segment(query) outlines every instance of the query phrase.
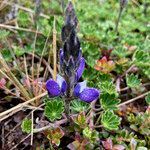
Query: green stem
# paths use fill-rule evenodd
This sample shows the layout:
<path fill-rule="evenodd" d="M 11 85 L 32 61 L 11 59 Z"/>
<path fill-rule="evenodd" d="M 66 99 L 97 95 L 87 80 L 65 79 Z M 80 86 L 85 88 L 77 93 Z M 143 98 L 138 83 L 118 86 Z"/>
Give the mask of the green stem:
<path fill-rule="evenodd" d="M 121 16 L 122 12 L 122 11 L 121 7 L 119 13 L 118 18 L 116 24 L 115 32 L 118 33 L 118 28 Z"/>

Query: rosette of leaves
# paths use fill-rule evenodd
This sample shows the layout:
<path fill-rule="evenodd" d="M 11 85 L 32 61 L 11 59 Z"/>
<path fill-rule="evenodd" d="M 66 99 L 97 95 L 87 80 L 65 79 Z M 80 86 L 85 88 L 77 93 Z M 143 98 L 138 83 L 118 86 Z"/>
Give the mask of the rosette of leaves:
<path fill-rule="evenodd" d="M 127 75 L 126 78 L 127 86 L 131 88 L 138 88 L 140 86 L 141 82 L 137 75 L 131 74 L 129 75 Z"/>
<path fill-rule="evenodd" d="M 70 107 L 73 112 L 80 112 L 85 111 L 89 108 L 89 104 L 83 101 L 77 100 L 73 100 L 71 103 L 71 107 Z"/>
<path fill-rule="evenodd" d="M 116 110 L 117 108 L 117 106 L 120 102 L 120 100 L 116 98 L 115 94 L 111 94 L 111 95 L 107 93 L 105 93 L 101 95 L 100 101 L 101 105 L 104 110 L 109 110 L 107 109 L 112 110 Z"/>
<path fill-rule="evenodd" d="M 31 119 L 26 118 L 22 121 L 21 128 L 24 133 L 29 133 L 27 134 L 31 133 L 31 129 L 32 123 Z"/>
<path fill-rule="evenodd" d="M 122 130 L 120 130 L 116 131 L 116 135 L 111 137 L 112 138 L 114 143 L 121 144 L 125 146 L 127 150 L 128 149 L 131 149 L 131 147 L 135 146 L 134 147 L 138 145 L 139 146 L 145 146 L 146 144 L 147 143 L 143 140 L 139 139 L 135 133 L 133 132 L 129 132 L 128 130 L 124 129 Z M 130 141 L 130 145 L 129 143 Z"/>
<path fill-rule="evenodd" d="M 77 115 L 78 116 L 72 117 L 73 122 L 74 120 L 75 125 L 74 126 L 75 130 L 79 131 L 77 132 L 82 132 L 82 130 L 88 126 L 85 114 L 86 113 L 82 112 Z"/>
<path fill-rule="evenodd" d="M 76 140 L 69 144 L 68 144 L 67 148 L 69 148 L 71 150 L 89 150 L 93 149 L 93 145 L 86 139 L 81 140 L 77 139 Z"/>
<path fill-rule="evenodd" d="M 108 60 L 107 57 L 104 56 L 102 59 L 98 60 L 97 61 L 97 62 L 94 67 L 95 69 L 104 73 L 105 74 L 109 73 L 114 70 L 115 66 L 115 64 L 112 60 Z"/>
<path fill-rule="evenodd" d="M 107 150 L 123 150 L 126 148 L 122 145 L 118 144 L 114 144 L 111 138 L 109 138 L 104 141 L 102 141 L 102 143 L 103 147 Z"/>
<path fill-rule="evenodd" d="M 150 61 L 150 57 L 148 53 L 148 52 L 140 50 L 137 50 L 133 55 L 133 59 L 134 63 L 138 66 L 142 66 L 140 67 L 145 66 L 149 66 L 149 64 L 148 64 Z"/>
<path fill-rule="evenodd" d="M 99 133 L 95 130 L 93 130 L 88 127 L 86 127 L 83 131 L 83 136 L 86 138 L 91 142 L 89 143 L 96 143 L 99 139 Z"/>
<path fill-rule="evenodd" d="M 44 115 L 52 122 L 56 120 L 56 119 L 60 119 L 62 116 L 62 114 L 64 110 L 64 105 L 63 101 L 62 101 L 59 99 L 53 99 L 55 100 L 50 100 L 46 102 L 44 111 Z"/>
<path fill-rule="evenodd" d="M 120 124 L 121 120 L 121 118 L 120 118 L 116 115 L 115 115 L 113 111 L 109 110 L 105 111 L 102 115 L 101 124 L 102 122 L 103 127 L 107 129 L 108 130 L 117 130 Z"/>
<path fill-rule="evenodd" d="M 20 25 L 20 26 L 25 27 L 29 27 L 27 26 L 31 25 L 31 19 L 29 13 L 25 12 L 20 10 L 18 14 L 17 19 Z"/>
<path fill-rule="evenodd" d="M 144 112 L 146 113 L 139 113 L 136 117 L 134 114 L 130 114 L 128 117 L 128 121 L 131 123 L 130 128 L 141 134 L 149 136 L 150 134 L 150 112 L 148 111 Z"/>
<path fill-rule="evenodd" d="M 135 65 L 138 66 L 147 77 L 150 78 L 150 55 L 148 51 L 137 50 L 133 55 L 133 58 L 132 58 Z"/>
<path fill-rule="evenodd" d="M 50 129 L 46 131 L 45 132 L 45 133 L 47 137 L 50 141 L 51 143 L 56 145 L 57 146 L 61 145 L 60 144 L 60 140 L 64 135 L 64 133 L 62 129 L 60 128 L 53 128 L 55 129 Z"/>
<path fill-rule="evenodd" d="M 2 29 L 0 31 L 0 40 L 5 40 L 10 34 L 10 32 Z"/>

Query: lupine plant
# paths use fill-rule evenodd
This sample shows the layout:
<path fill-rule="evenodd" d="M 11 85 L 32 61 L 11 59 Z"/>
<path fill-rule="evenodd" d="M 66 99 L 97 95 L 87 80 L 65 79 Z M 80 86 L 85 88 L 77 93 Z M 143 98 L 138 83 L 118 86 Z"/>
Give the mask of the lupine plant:
<path fill-rule="evenodd" d="M 57 75 L 56 81 L 52 79 L 49 79 L 46 83 L 46 87 L 48 91 L 49 97 L 54 98 L 52 97 L 62 96 L 65 102 L 65 109 L 67 114 L 69 114 L 69 107 L 70 103 L 73 99 L 78 98 L 82 101 L 89 102 L 91 102 L 98 99 L 100 94 L 99 90 L 98 90 L 94 88 L 87 87 L 86 82 L 87 81 L 78 82 L 81 77 L 85 67 L 85 60 L 82 55 L 82 50 L 81 48 L 79 39 L 77 35 L 76 30 L 78 23 L 77 17 L 76 16 L 75 11 L 71 2 L 70 1 L 66 9 L 65 16 L 65 23 L 62 29 L 62 33 L 61 34 L 63 45 L 62 49 L 60 49 L 60 56 L 59 54 L 60 62 L 60 74 Z"/>

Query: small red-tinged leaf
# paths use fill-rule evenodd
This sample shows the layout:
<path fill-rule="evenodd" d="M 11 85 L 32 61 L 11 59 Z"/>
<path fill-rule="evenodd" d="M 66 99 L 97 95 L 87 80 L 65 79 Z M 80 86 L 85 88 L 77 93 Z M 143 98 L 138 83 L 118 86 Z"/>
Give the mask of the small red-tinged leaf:
<path fill-rule="evenodd" d="M 111 140 L 109 137 L 106 141 L 102 141 L 102 143 L 103 147 L 107 150 L 112 150 L 113 146 L 112 138 Z"/>
<path fill-rule="evenodd" d="M 114 145 L 112 150 L 125 150 L 125 147 L 122 145 L 116 144 L 118 145 Z"/>
<path fill-rule="evenodd" d="M 25 78 L 24 81 L 24 85 L 28 88 L 30 89 L 31 87 L 30 80 L 27 78 Z"/>
<path fill-rule="evenodd" d="M 73 118 L 74 122 L 82 128 L 85 128 L 87 125 L 86 117 L 84 112 L 81 112 L 77 117 Z"/>
<path fill-rule="evenodd" d="M 85 139 L 81 141 L 76 140 L 68 145 L 67 147 L 71 150 L 86 150 L 86 146 L 90 143 Z"/>
<path fill-rule="evenodd" d="M 4 88 L 4 87 L 6 83 L 6 82 L 5 78 L 1 78 L 0 81 L 0 89 L 3 88 Z"/>
<path fill-rule="evenodd" d="M 60 144 L 60 140 L 64 135 L 64 133 L 62 129 L 60 128 L 56 128 L 54 129 L 50 129 L 45 132 L 45 133 L 47 137 L 52 143 L 53 144 L 57 145 L 58 147 Z"/>
<path fill-rule="evenodd" d="M 129 60 L 126 58 L 120 58 L 117 62 L 116 60 L 116 64 L 121 65 L 125 65 Z"/>
<path fill-rule="evenodd" d="M 108 59 L 106 60 L 109 60 L 109 58 L 113 49 L 109 49 L 109 50 L 102 49 L 101 52 L 102 56 L 104 56 Z"/>
<path fill-rule="evenodd" d="M 104 73 L 106 73 L 106 74 L 111 72 L 115 67 L 115 63 L 111 60 L 106 60 L 108 59 L 104 56 L 102 59 L 98 60 L 97 61 L 97 62 L 94 67 L 95 69 Z"/>
<path fill-rule="evenodd" d="M 77 150 L 80 146 L 81 143 L 79 141 L 75 141 L 71 143 L 67 146 L 70 150 Z"/>

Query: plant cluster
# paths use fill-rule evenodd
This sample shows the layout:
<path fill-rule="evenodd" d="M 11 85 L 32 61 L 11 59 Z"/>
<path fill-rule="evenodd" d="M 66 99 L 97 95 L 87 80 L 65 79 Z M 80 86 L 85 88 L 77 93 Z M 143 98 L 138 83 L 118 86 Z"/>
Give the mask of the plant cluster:
<path fill-rule="evenodd" d="M 80 1 L 76 0 L 69 1 L 65 0 L 61 1 L 57 0 L 49 2 L 49 0 L 36 0 L 34 4 L 32 1 L 21 1 L 17 4 L 4 1 L 0 7 L 0 28 L 6 28 L 0 30 L 0 91 L 2 94 L 0 101 L 0 112 L 0 118 L 2 133 L 2 149 L 19 149 L 21 144 L 25 147 L 32 146 L 33 149 L 44 149 L 97 150 L 101 149 L 112 150 L 148 150 L 150 147 L 150 81 L 150 51 L 149 23 L 148 15 L 150 11 L 149 1 L 123 0 L 106 2 L 102 0 L 89 1 L 85 0 Z M 5 11 L 1 12 L 2 7 Z M 15 139 L 21 139 L 19 142 Z"/>

